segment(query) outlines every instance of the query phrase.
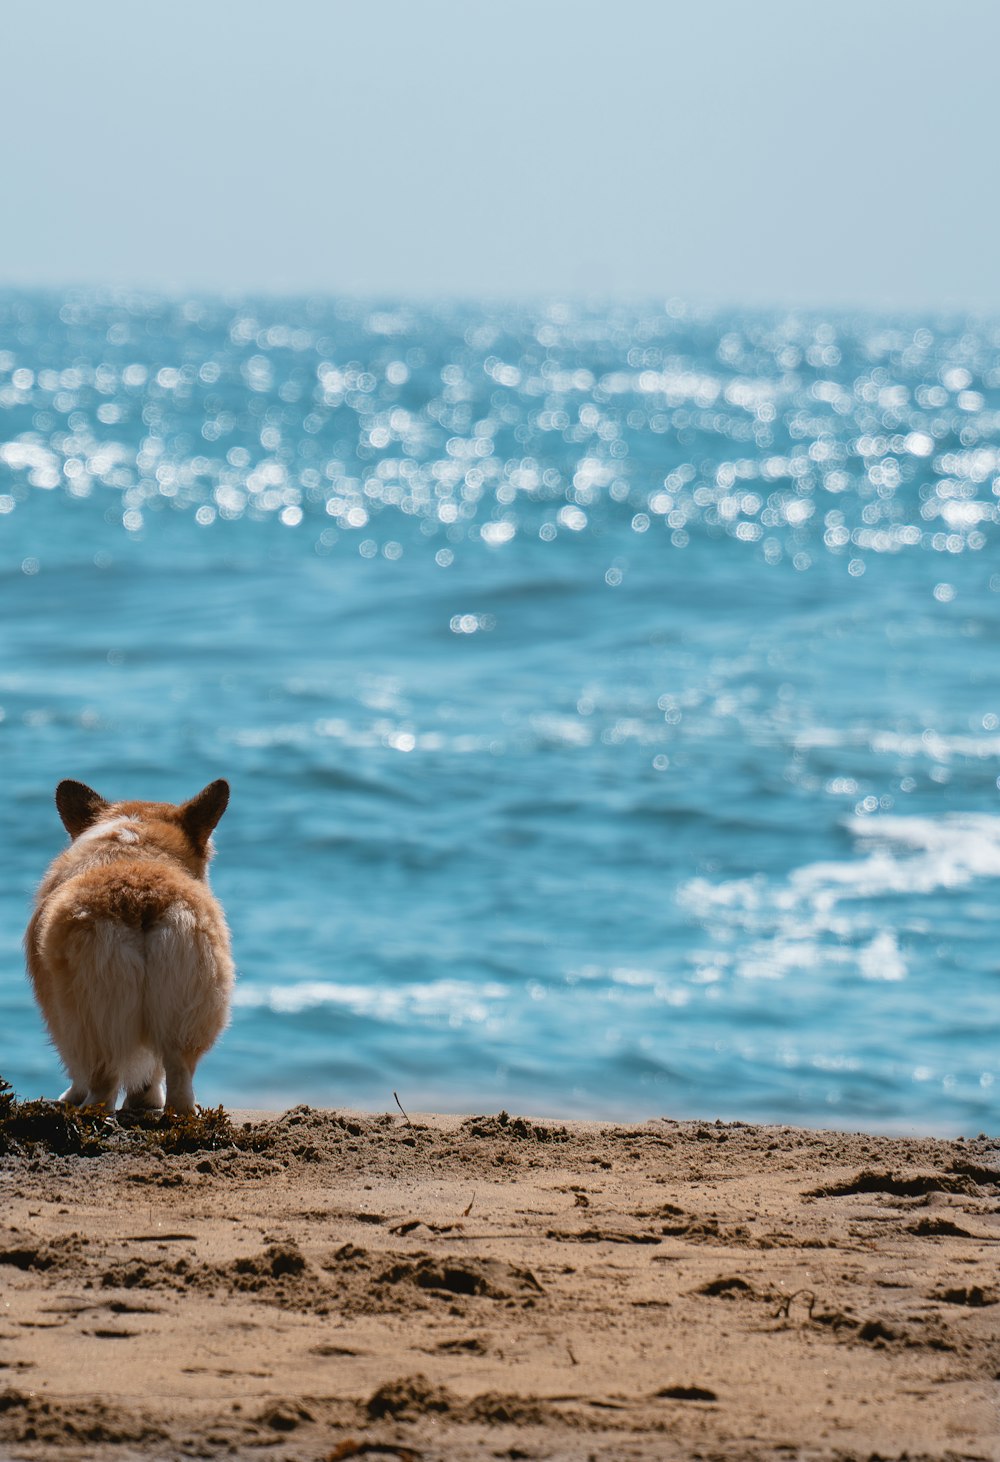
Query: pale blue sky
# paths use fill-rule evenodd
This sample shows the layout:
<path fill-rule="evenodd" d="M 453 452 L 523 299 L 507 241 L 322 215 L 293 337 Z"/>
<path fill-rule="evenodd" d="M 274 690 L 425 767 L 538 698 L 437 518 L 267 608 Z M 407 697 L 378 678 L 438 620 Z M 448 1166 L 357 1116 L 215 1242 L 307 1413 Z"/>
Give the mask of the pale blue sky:
<path fill-rule="evenodd" d="M 34 1 L 4 8 L 0 175 L 0 284 L 140 283 L 157 287 L 428 296 L 667 295 L 737 304 L 798 304 L 928 309 L 956 306 L 1000 311 L 997 66 L 1000 55 L 1000 5 L 993 0 L 691 0 L 384 0 L 358 7 L 333 0 Z"/>

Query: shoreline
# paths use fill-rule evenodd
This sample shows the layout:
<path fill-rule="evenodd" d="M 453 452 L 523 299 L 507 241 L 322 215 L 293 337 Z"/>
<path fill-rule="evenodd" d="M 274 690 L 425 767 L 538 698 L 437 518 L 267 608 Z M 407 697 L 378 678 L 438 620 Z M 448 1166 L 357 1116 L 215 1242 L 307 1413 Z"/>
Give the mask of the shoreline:
<path fill-rule="evenodd" d="M 46 1459 L 256 1455 L 306 1462 L 374 1453 L 397 1458 L 682 1458 L 781 1459 L 1000 1458 L 1000 1142 L 661 1119 L 631 1124 L 494 1115 L 373 1114 L 297 1107 L 283 1114 L 233 1111 L 236 1145 L 219 1128 L 192 1151 L 152 1148 L 142 1129 L 122 1129 L 96 1157 L 11 1152 L 0 1163 L 0 1455 Z"/>
<path fill-rule="evenodd" d="M 782 1131 L 920 1141 L 971 1142 L 990 1142 L 990 1133 L 980 1130 L 975 1133 L 957 1131 L 954 1123 L 930 1125 L 910 1121 L 863 1126 L 846 1122 L 843 1126 L 819 1119 L 795 1121 L 766 1118 L 742 1118 L 713 1114 L 707 1117 L 696 1113 L 678 1116 L 650 1114 L 647 1109 L 636 1115 L 576 1115 L 511 1105 L 509 1111 L 535 1123 L 565 1126 L 580 1130 L 619 1127 L 635 1128 L 659 1123 L 678 1124 L 718 1125 Z M 442 1107 L 425 1111 L 406 1108 L 405 1114 L 411 1121 L 424 1123 L 461 1122 L 470 1118 L 469 1106 L 453 1109 Z M 327 1107 L 310 1103 L 299 1103 L 318 1111 L 335 1111 L 340 1114 L 368 1120 L 388 1115 L 404 1120 L 398 1106 Z M 263 1108 L 223 1107 L 233 1121 L 258 1123 L 274 1121 L 296 1103 Z M 1000 1135 L 994 1141 L 1000 1146 Z"/>

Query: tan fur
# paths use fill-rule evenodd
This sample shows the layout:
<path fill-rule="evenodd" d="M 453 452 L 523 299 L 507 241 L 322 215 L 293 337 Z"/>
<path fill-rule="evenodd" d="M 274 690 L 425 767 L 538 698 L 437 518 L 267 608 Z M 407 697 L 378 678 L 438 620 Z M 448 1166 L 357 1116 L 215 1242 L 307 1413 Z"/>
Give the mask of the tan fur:
<path fill-rule="evenodd" d="M 194 1110 L 192 1079 L 197 1063 L 226 1025 L 234 973 L 225 918 L 206 881 L 211 833 L 228 804 L 229 785 L 219 780 L 182 805 L 141 802 L 109 803 L 80 782 L 60 782 L 56 795 L 58 811 L 74 842 L 52 863 L 41 885 L 25 938 L 27 967 L 42 1014 L 72 1082 L 61 1101 L 113 1108 L 123 1087 L 128 1107 L 155 1108 L 164 1105 L 180 1113 Z"/>

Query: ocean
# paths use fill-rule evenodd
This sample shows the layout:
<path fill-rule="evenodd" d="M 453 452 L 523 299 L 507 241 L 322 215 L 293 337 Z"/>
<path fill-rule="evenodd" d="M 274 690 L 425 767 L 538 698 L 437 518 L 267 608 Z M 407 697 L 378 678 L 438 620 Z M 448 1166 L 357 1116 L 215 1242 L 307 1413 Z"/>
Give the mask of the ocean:
<path fill-rule="evenodd" d="M 466 304 L 6 292 L 0 295 L 0 735 L 5 835 L 0 846 L 0 1072 L 25 1096 L 57 1094 L 62 1075 L 28 991 L 19 944 L 36 882 L 65 839 L 52 799 L 61 777 L 85 780 L 108 797 L 181 801 L 219 775 L 233 784 L 211 879 L 229 915 L 239 976 L 231 1027 L 199 1068 L 198 1098 L 234 1106 L 331 1105 L 396 1110 L 510 1110 L 622 1119 L 667 1115 L 973 1134 L 999 1125 L 997 877 L 1000 873 L 1000 321 L 698 310 L 682 302 Z"/>

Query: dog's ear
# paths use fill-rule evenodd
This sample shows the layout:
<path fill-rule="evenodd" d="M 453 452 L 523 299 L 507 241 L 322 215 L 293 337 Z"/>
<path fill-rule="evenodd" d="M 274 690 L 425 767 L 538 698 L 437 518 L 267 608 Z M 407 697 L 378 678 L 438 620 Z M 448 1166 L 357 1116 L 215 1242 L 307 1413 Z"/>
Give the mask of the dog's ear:
<path fill-rule="evenodd" d="M 63 780 L 57 787 L 55 795 L 56 806 L 62 821 L 71 838 L 76 838 L 94 823 L 110 804 L 95 791 L 83 783 L 72 780 Z"/>
<path fill-rule="evenodd" d="M 220 779 L 211 783 L 181 807 L 181 823 L 188 837 L 199 852 L 204 852 L 210 836 L 226 809 L 230 793 L 228 781 Z"/>

